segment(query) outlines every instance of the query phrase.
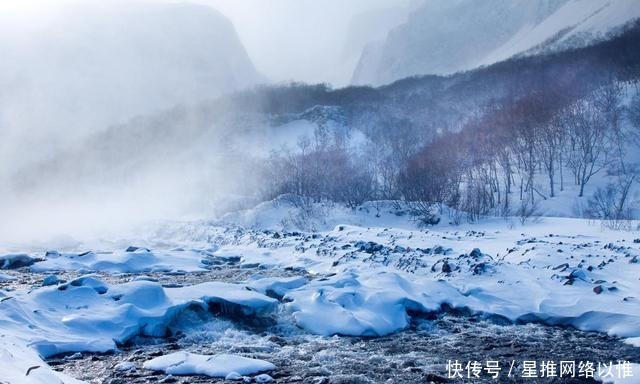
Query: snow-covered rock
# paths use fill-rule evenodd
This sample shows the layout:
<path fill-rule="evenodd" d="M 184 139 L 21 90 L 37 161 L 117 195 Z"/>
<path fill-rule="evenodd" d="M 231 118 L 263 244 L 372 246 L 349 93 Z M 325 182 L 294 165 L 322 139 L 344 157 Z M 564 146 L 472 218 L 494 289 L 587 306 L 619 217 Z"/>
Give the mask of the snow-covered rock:
<path fill-rule="evenodd" d="M 25 254 L 9 254 L 0 256 L 0 269 L 14 269 L 29 266 L 40 260 L 39 258 L 35 257 Z"/>
<path fill-rule="evenodd" d="M 16 371 L 0 371 L 0 381 L 19 382 L 12 379 L 15 372 L 23 376 L 28 366 L 39 366 L 38 374 L 48 378 L 55 374 L 38 356 L 45 358 L 56 354 L 74 352 L 105 352 L 115 350 L 118 343 L 123 343 L 135 335 L 164 336 L 169 324 L 184 311 L 195 307 L 207 311 L 210 305 L 216 304 L 233 310 L 233 314 L 239 316 L 259 316 L 271 314 L 276 308 L 277 301 L 238 284 L 216 283 L 205 283 L 184 288 L 165 288 L 154 282 L 138 281 L 120 285 L 110 285 L 93 276 L 84 276 L 59 287 L 43 287 L 33 291 L 13 291 L 11 299 L 0 302 L 0 325 L 6 337 L 0 338 L 0 355 L 11 355 L 17 347 L 27 357 L 16 357 L 21 363 L 16 365 Z"/>
<path fill-rule="evenodd" d="M 226 354 L 215 355 L 211 356 L 195 354 L 186 352 L 178 352 L 158 357 L 149 361 L 144 364 L 144 368 L 157 371 L 162 371 L 168 374 L 177 375 L 205 375 L 211 377 L 220 377 L 225 378 L 229 376 L 233 373 L 240 375 L 248 375 L 272 370 L 276 369 L 275 365 L 267 361 Z M 235 375 L 228 380 L 235 380 Z"/>
<path fill-rule="evenodd" d="M 56 275 L 49 275 L 43 279 L 42 285 L 45 286 L 57 285 L 57 284 L 61 283 L 61 282 L 60 278 Z"/>

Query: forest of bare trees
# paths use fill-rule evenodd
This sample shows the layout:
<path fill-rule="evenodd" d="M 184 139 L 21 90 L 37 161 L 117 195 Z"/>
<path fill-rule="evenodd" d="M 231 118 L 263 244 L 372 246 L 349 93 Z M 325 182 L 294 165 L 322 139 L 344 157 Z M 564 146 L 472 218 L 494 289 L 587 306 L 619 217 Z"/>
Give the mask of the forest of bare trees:
<path fill-rule="evenodd" d="M 637 95 L 628 103 L 622 102 L 633 85 L 613 81 L 589 94 L 576 98 L 558 89 L 490 102 L 467 121 L 461 131 L 444 130 L 434 138 L 423 137 L 404 124 L 392 125 L 375 139 L 361 147 L 351 147 L 325 129 L 318 129 L 314 137 L 301 139 L 296 151 L 274 153 L 267 167 L 269 196 L 289 194 L 308 202 L 334 201 L 353 208 L 368 200 L 402 200 L 410 206 L 415 217 L 427 225 L 439 222 L 439 213 L 445 205 L 472 222 L 488 215 L 519 216 L 523 222 L 538 213 L 539 201 L 553 199 L 571 184 L 581 215 L 602 221 L 610 226 L 620 228 L 633 218 L 630 204 L 632 187 L 638 180 L 638 170 L 631 155 L 640 145 L 640 99 Z M 598 176 L 607 183 L 599 183 L 591 194 L 587 195 L 587 188 Z"/>

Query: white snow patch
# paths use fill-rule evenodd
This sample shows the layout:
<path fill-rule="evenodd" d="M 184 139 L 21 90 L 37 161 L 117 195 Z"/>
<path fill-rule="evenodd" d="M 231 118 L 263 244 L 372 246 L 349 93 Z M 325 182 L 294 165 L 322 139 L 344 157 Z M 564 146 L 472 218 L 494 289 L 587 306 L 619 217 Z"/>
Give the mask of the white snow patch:
<path fill-rule="evenodd" d="M 5 282 L 15 281 L 17 278 L 13 276 L 0 273 L 0 283 Z"/>
<path fill-rule="evenodd" d="M 158 357 L 143 364 L 144 368 L 156 371 L 162 371 L 168 374 L 175 375 L 205 375 L 211 377 L 220 377 L 225 378 L 232 373 L 236 373 L 240 375 L 248 375 L 272 370 L 276 369 L 275 365 L 267 361 L 226 354 L 214 355 L 202 355 L 185 352 L 178 352 Z"/>
<path fill-rule="evenodd" d="M 49 253 L 45 261 L 34 264 L 30 269 L 35 272 L 68 271 L 72 270 L 79 271 L 99 271 L 113 273 L 173 272 L 177 271 L 196 272 L 205 270 L 202 261 L 207 255 L 201 251 L 191 250 L 167 251 L 151 251 L 144 248 L 139 248 L 133 251 L 95 251 L 80 253 Z"/>

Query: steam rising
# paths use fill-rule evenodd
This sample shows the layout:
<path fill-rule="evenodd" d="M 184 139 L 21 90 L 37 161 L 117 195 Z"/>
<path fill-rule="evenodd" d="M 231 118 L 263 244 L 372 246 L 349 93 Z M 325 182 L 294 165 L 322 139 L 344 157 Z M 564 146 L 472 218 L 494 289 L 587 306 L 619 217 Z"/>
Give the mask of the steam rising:
<path fill-rule="evenodd" d="M 242 201 L 250 200 L 260 181 L 252 166 L 256 152 L 264 153 L 270 140 L 261 121 L 240 124 L 223 119 L 203 119 L 200 104 L 259 83 L 293 81 L 346 83 L 351 76 L 356 56 L 347 54 L 361 51 L 371 30 L 371 39 L 381 38 L 377 23 L 359 23 L 358 31 L 353 32 L 355 17 L 394 8 L 394 21 L 385 24 L 388 29 L 400 20 L 409 3 L 386 0 L 355 0 L 346 5 L 343 1 L 281 0 L 200 0 L 195 4 L 166 1 L 65 1 L 32 0 L 0 3 L 0 201 L 0 245 L 17 241 L 44 240 L 63 233 L 75 237 L 94 236 L 151 220 L 212 217 Z M 260 132 L 264 139 L 254 140 L 251 132 Z M 243 134 L 234 133 L 239 126 L 245 129 Z M 234 111 L 223 111 L 231 117 Z"/>

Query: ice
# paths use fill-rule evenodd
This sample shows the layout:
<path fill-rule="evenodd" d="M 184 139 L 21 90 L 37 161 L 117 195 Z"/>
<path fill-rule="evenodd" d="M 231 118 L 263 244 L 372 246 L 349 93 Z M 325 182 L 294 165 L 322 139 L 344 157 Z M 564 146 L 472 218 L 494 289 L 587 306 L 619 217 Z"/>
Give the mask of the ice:
<path fill-rule="evenodd" d="M 208 356 L 184 352 L 178 352 L 152 359 L 144 364 L 144 368 L 157 371 L 162 371 L 168 374 L 175 375 L 205 375 L 211 377 L 220 377 L 224 378 L 233 373 L 241 375 L 249 375 L 276 369 L 275 365 L 267 361 L 226 354 Z"/>

